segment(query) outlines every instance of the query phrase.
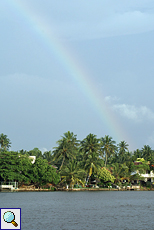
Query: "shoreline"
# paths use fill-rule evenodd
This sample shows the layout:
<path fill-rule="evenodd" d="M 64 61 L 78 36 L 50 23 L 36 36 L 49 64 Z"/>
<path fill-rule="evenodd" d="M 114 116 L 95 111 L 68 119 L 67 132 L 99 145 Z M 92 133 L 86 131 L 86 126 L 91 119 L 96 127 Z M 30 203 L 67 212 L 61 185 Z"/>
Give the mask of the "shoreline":
<path fill-rule="evenodd" d="M 140 189 L 123 189 L 109 188 L 111 189 L 107 188 L 72 188 L 74 189 L 70 188 L 67 189 L 63 188 L 59 188 L 54 190 L 48 189 L 36 188 L 38 189 L 34 188 L 17 188 L 19 189 L 15 189 L 10 191 L 11 190 L 7 190 L 5 189 L 0 191 L 1 192 L 9 192 L 7 191 L 12 192 L 51 192 L 62 191 L 66 192 L 87 191 L 154 191 L 154 189 L 148 189 L 144 188 Z"/>

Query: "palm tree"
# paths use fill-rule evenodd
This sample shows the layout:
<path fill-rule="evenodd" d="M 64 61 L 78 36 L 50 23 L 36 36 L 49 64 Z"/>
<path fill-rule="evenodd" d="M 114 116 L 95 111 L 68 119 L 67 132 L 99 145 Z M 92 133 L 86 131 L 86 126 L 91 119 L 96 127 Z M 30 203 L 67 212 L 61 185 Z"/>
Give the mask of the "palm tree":
<path fill-rule="evenodd" d="M 154 154 L 150 146 L 148 145 L 144 145 L 144 147 L 142 149 L 142 156 L 145 160 L 150 161 L 153 157 Z"/>
<path fill-rule="evenodd" d="M 31 156 L 36 156 L 36 158 L 43 158 L 43 156 L 41 150 L 38 149 L 40 148 L 34 148 L 34 149 L 29 151 L 28 154 Z"/>
<path fill-rule="evenodd" d="M 27 154 L 28 156 L 28 152 L 25 150 L 21 149 L 19 152 L 20 154 L 25 155 Z"/>
<path fill-rule="evenodd" d="M 123 163 L 127 161 L 128 160 L 130 160 L 130 154 L 128 150 L 128 146 L 130 146 L 126 143 L 128 142 L 122 141 L 118 144 L 118 151 L 119 149 L 118 154 L 118 161 L 119 163 Z"/>
<path fill-rule="evenodd" d="M 124 153 L 124 152 L 128 151 L 128 146 L 130 146 L 126 143 L 128 142 L 122 141 L 118 144 L 118 148 L 120 153 Z"/>
<path fill-rule="evenodd" d="M 53 160 L 53 156 L 51 152 L 52 151 L 45 151 L 43 154 L 43 158 L 47 160 L 49 165 L 50 163 L 51 165 L 51 163 Z"/>
<path fill-rule="evenodd" d="M 65 159 L 69 160 L 70 158 L 73 159 L 76 157 L 76 154 L 78 150 L 78 141 L 76 137 L 77 136 L 72 133 L 73 132 L 68 131 L 68 132 L 63 134 L 65 135 L 61 137 L 63 138 L 58 141 L 57 142 L 58 146 L 53 148 L 56 149 L 53 151 L 54 161 L 61 159 L 62 159 L 62 162 L 60 167 L 59 170 L 61 170 L 65 161 Z"/>
<path fill-rule="evenodd" d="M 100 158 L 98 153 L 94 152 L 93 152 L 89 155 L 88 156 L 86 160 L 85 167 L 86 172 L 87 170 L 88 176 L 86 181 L 86 185 L 88 183 L 89 179 L 92 175 L 93 174 L 97 174 L 100 169 L 102 165 L 102 159 Z"/>
<path fill-rule="evenodd" d="M 80 168 L 79 163 L 74 160 L 70 161 L 69 162 L 65 167 L 62 168 L 62 169 L 60 173 L 60 174 L 62 178 L 61 184 L 63 182 L 69 183 L 72 187 L 73 189 L 74 185 L 74 184 L 78 183 L 84 185 L 84 182 L 83 181 L 85 177 L 85 173 L 86 174 L 84 170 Z"/>
<path fill-rule="evenodd" d="M 107 164 L 107 158 L 115 153 L 117 149 L 117 148 L 115 144 L 117 143 L 113 140 L 111 139 L 113 138 L 108 135 L 105 135 L 104 139 L 102 136 L 101 141 L 101 150 L 103 155 L 105 155 L 105 168 Z"/>
<path fill-rule="evenodd" d="M 84 162 L 85 168 L 88 172 L 87 183 L 90 177 L 91 177 L 92 173 L 97 171 L 98 165 L 100 166 L 101 164 L 101 159 L 99 157 L 100 149 L 100 145 L 99 141 L 101 141 L 96 137 L 97 136 L 90 133 L 86 138 L 81 141 L 80 151 L 83 152 L 84 156 Z"/>
<path fill-rule="evenodd" d="M 74 135 L 74 133 L 69 131 L 63 134 L 65 135 L 61 137 L 67 141 L 67 142 L 73 144 L 71 145 L 77 146 L 79 141 L 77 139 L 77 135 Z"/>
<path fill-rule="evenodd" d="M 8 136 L 3 134 L 3 133 L 1 134 L 0 135 L 0 140 L 1 150 L 8 150 L 9 148 L 10 146 L 11 148 L 11 143 L 8 137 L 6 137 Z"/>
<path fill-rule="evenodd" d="M 92 154 L 90 153 L 96 152 L 94 153 L 99 153 L 100 147 L 99 139 L 97 139 L 96 135 L 94 135 L 90 133 L 91 134 L 87 135 L 87 137 L 82 140 L 84 141 L 81 141 L 80 151 L 84 153 L 85 157 L 89 157 L 87 156 Z"/>
<path fill-rule="evenodd" d="M 134 151 L 134 153 L 132 157 L 132 161 L 134 161 L 138 158 L 143 158 L 143 155 L 141 150 L 137 149 Z"/>
<path fill-rule="evenodd" d="M 125 163 L 123 164 L 117 163 L 115 163 L 111 165 L 110 169 L 112 173 L 112 174 L 115 178 L 115 183 L 117 183 L 121 181 L 123 179 L 128 179 L 129 181 L 130 176 L 129 169 Z"/>

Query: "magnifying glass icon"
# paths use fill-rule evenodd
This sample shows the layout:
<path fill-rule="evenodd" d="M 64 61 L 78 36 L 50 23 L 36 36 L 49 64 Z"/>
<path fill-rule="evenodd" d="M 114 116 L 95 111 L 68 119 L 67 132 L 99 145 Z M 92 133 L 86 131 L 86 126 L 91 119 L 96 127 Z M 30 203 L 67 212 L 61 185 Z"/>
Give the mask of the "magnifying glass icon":
<path fill-rule="evenodd" d="M 8 211 L 4 213 L 3 217 L 4 221 L 8 223 L 12 223 L 16 228 L 18 225 L 15 221 L 15 216 L 13 212 L 9 211 Z"/>

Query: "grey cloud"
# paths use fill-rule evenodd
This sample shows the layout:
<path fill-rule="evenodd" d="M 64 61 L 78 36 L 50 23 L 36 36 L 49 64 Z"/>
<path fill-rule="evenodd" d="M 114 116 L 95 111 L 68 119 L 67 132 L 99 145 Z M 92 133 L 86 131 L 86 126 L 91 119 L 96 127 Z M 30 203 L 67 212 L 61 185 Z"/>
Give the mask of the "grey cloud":
<path fill-rule="evenodd" d="M 154 26 L 153 22 L 154 20 L 154 5 L 153 1 L 136 1 L 138 2 L 130 1 L 115 1 L 111 0 L 109 1 L 90 1 L 86 2 L 80 1 L 75 2 L 69 1 L 65 2 L 61 1 L 56 4 L 51 1 L 44 4 L 40 2 L 36 4 L 35 1 L 30 1 L 29 5 L 34 18 L 37 17 L 36 21 L 41 19 L 43 22 L 43 26 L 42 30 L 46 30 L 52 34 L 57 34 L 57 38 L 64 39 L 75 40 L 94 39 L 106 37 L 116 36 L 128 34 L 133 34 L 140 33 L 153 30 Z"/>
<path fill-rule="evenodd" d="M 95 19 L 90 23 L 88 18 L 88 24 L 86 19 L 82 21 L 72 22 L 70 22 L 59 24 L 56 29 L 60 37 L 67 38 L 75 40 L 80 39 L 95 39 L 99 38 L 116 36 L 130 34 L 136 34 L 154 30 L 154 23 L 153 25 L 154 18 L 154 14 L 142 13 L 144 12 L 136 11 L 129 11 L 131 12 L 118 13 L 114 13 L 114 14 L 104 18 L 104 17 L 97 19 L 93 18 Z"/>

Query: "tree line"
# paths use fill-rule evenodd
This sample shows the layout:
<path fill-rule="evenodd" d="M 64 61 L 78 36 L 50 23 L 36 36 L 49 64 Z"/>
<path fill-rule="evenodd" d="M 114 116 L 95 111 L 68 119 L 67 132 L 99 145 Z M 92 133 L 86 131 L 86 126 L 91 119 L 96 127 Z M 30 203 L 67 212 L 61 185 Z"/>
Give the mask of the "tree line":
<path fill-rule="evenodd" d="M 68 184 L 73 187 L 76 184 L 84 186 L 93 181 L 97 181 L 100 186 L 105 184 L 107 182 L 111 182 L 120 185 L 124 180 L 128 182 L 141 179 L 140 175 L 135 171 L 137 170 L 141 173 L 146 170 L 153 170 L 154 166 L 154 152 L 149 145 L 144 145 L 141 150 L 138 149 L 133 152 L 129 151 L 127 141 L 122 141 L 117 144 L 110 135 L 105 135 L 105 137 L 99 138 L 95 135 L 90 133 L 82 140 L 78 140 L 76 135 L 72 132 L 68 131 L 57 141 L 57 146 L 51 151 L 47 151 L 43 153 L 37 148 L 29 151 L 23 149 L 15 152 L 9 150 L 11 143 L 7 135 L 1 134 L 0 137 L 0 179 L 5 181 L 10 180 L 14 180 L 27 184 L 34 184 L 38 186 L 44 185 L 48 183 L 57 184 Z M 36 160 L 34 164 L 31 164 L 31 160 L 27 156 L 36 156 Z M 140 158 L 143 164 L 134 165 L 134 161 Z"/>

